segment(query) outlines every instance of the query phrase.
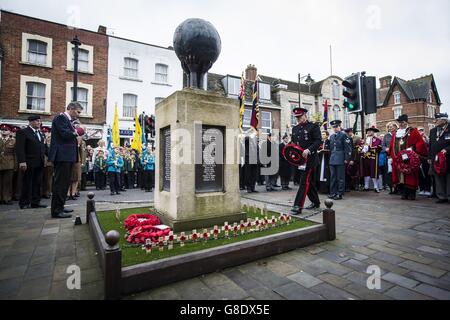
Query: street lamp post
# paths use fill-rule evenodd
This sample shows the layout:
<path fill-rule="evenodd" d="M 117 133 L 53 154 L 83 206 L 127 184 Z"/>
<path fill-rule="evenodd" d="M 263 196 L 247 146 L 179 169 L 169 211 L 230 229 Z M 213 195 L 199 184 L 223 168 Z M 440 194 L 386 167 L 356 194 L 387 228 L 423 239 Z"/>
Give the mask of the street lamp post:
<path fill-rule="evenodd" d="M 301 80 L 305 78 L 306 78 L 306 80 L 305 82 L 310 86 L 313 81 L 314 83 L 314 81 L 311 77 L 309 73 L 307 76 L 302 77 L 300 73 L 298 75 L 298 91 L 299 107 L 301 107 Z"/>
<path fill-rule="evenodd" d="M 74 46 L 74 61 L 73 80 L 73 101 L 77 101 L 78 99 L 78 62 L 79 46 L 82 44 L 76 35 L 71 42 Z"/>

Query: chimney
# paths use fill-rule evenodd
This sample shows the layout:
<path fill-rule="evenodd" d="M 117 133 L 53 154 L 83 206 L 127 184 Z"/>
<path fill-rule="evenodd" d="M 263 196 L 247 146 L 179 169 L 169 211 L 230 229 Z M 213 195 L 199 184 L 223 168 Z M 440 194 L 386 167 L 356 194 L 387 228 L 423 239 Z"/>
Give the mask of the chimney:
<path fill-rule="evenodd" d="M 390 88 L 390 87 L 392 83 L 392 76 L 387 76 L 383 77 L 379 79 L 380 83 L 380 89 L 386 88 Z"/>
<path fill-rule="evenodd" d="M 246 80 L 254 81 L 256 80 L 257 72 L 257 68 L 253 65 L 248 65 L 245 71 L 245 76 Z"/>
<path fill-rule="evenodd" d="M 98 33 L 103 34 L 105 34 L 106 36 L 107 31 L 107 27 L 100 25 L 98 28 Z"/>

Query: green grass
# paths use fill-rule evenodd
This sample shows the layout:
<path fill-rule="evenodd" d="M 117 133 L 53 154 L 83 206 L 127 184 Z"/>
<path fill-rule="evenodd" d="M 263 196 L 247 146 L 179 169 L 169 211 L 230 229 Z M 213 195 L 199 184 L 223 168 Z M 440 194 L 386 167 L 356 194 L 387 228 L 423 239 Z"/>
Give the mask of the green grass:
<path fill-rule="evenodd" d="M 230 232 L 231 238 L 227 239 L 209 240 L 206 242 L 201 241 L 194 243 L 186 243 L 184 247 L 179 246 L 176 241 L 174 245 L 174 249 L 169 251 L 166 247 L 163 252 L 152 250 L 152 254 L 147 254 L 143 248 L 130 245 L 125 238 L 126 230 L 123 225 L 123 221 L 131 214 L 142 214 L 151 213 L 152 208 L 132 208 L 121 210 L 120 223 L 116 218 L 115 211 L 106 211 L 97 213 L 100 224 L 105 233 L 111 230 L 117 230 L 121 235 L 119 244 L 122 251 L 122 266 L 124 267 L 162 259 L 174 256 L 193 252 L 225 245 L 266 236 L 304 228 L 315 225 L 315 222 L 293 219 L 291 224 L 265 230 L 260 232 L 248 233 L 234 237 L 232 232 Z M 254 219 L 258 217 L 262 218 L 261 214 L 246 210 L 248 218 Z M 268 212 L 267 216 L 270 220 L 272 216 L 279 217 L 279 214 L 274 212 Z M 202 232 L 204 229 L 198 229 L 197 232 Z M 186 235 L 190 234 L 192 230 L 186 233 Z M 223 230 L 220 235 L 223 237 Z"/>

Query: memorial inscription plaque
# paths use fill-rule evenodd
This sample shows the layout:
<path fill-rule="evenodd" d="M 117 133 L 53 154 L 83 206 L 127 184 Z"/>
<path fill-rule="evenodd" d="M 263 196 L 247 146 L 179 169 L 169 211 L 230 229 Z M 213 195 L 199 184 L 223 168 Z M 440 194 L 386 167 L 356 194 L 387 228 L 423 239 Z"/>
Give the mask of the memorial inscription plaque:
<path fill-rule="evenodd" d="M 170 191 L 171 166 L 171 132 L 170 127 L 166 127 L 168 128 L 161 129 L 161 152 L 160 152 L 162 160 L 161 172 L 163 183 L 162 183 L 164 191 Z"/>
<path fill-rule="evenodd" d="M 196 193 L 224 192 L 224 153 L 225 127 L 220 126 L 196 125 L 196 156 L 195 177 Z"/>

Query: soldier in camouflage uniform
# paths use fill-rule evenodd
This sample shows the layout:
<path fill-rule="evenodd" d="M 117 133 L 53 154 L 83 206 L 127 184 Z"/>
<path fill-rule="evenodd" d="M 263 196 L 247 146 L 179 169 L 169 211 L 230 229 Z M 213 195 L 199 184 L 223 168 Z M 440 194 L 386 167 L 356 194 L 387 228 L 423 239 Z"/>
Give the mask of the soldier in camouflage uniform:
<path fill-rule="evenodd" d="M 8 125 L 4 124 L 0 126 L 1 135 L 0 140 L 0 204 L 12 205 L 12 190 L 13 178 L 15 163 L 15 145 L 16 143 L 15 138 L 13 138 L 11 134 L 12 128 Z"/>

